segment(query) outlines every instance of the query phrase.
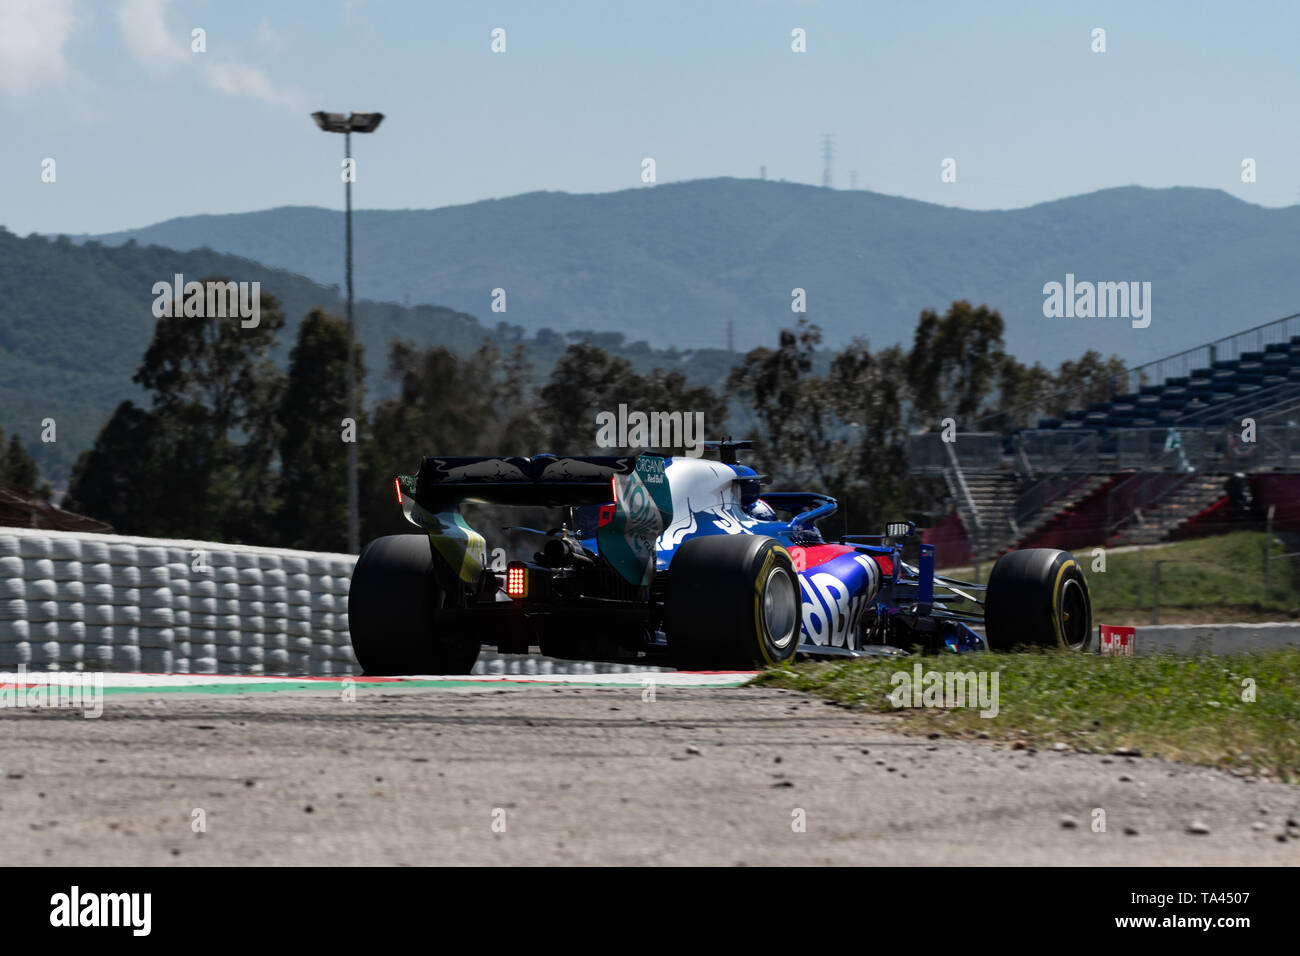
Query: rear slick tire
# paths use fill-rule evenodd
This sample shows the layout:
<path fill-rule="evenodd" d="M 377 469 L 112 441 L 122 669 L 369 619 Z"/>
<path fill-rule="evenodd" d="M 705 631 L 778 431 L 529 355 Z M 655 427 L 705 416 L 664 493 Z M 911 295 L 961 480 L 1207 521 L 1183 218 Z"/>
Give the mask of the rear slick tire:
<path fill-rule="evenodd" d="M 434 570 L 433 555 L 427 534 L 400 534 L 381 537 L 370 542 L 363 550 L 353 570 L 348 603 L 350 637 L 355 656 L 365 675 L 469 674 L 480 651 L 480 642 L 446 632 L 438 626 L 443 597 Z"/>

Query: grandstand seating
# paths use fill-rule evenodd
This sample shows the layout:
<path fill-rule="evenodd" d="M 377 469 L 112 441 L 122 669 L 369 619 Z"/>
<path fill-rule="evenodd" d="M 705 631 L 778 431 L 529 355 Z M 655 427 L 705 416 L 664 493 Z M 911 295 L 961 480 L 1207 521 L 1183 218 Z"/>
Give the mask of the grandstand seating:
<path fill-rule="evenodd" d="M 1245 413 L 1258 419 L 1272 411 L 1300 407 L 1300 335 L 1292 335 L 1288 341 L 1269 344 L 1261 351 L 1244 351 L 1237 358 L 1216 360 L 1183 376 L 1173 376 L 1156 383 L 1140 385 L 1139 391 L 1114 395 L 1109 401 L 1092 403 L 1084 408 L 1072 409 L 1059 418 L 1041 417 L 1036 426 L 1041 430 L 1091 429 L 1102 435 L 1103 453 L 1114 450 L 1114 430 L 1125 428 L 1153 428 L 1225 423 Z"/>
<path fill-rule="evenodd" d="M 1229 507 L 1224 476 L 1239 471 L 1249 473 L 1258 515 L 1271 506 L 1279 517 L 1277 527 L 1300 531 L 1300 513 L 1286 510 L 1300 494 L 1300 348 L 1299 313 L 1123 372 L 1109 400 L 1079 404 L 1056 417 L 1042 416 L 1043 404 L 1023 408 L 1037 426 L 993 433 L 973 430 L 944 455 L 923 446 L 938 437 L 922 433 L 910 455 L 913 473 L 945 477 L 955 511 L 924 536 L 950 561 L 991 558 L 1011 547 L 1069 547 L 1140 544 L 1238 526 L 1242 517 Z M 1234 437 L 1248 417 L 1256 422 L 1261 438 L 1239 442 Z M 1069 393 L 1057 393 L 1047 407 L 1058 407 L 1069 402 Z"/>

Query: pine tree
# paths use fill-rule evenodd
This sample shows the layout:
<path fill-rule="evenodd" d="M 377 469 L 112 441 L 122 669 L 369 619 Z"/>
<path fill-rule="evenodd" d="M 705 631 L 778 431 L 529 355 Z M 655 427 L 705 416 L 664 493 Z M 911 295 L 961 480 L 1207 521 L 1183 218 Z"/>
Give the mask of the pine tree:
<path fill-rule="evenodd" d="M 284 429 L 280 442 L 282 504 L 278 520 L 280 542 L 288 546 L 313 550 L 344 551 L 347 545 L 347 449 L 344 420 L 347 414 L 347 328 L 344 320 L 314 309 L 301 324 L 296 345 L 291 352 L 288 378 L 279 412 Z M 365 375 L 361 347 L 357 346 L 358 409 L 362 404 L 361 384 Z M 358 422 L 352 430 L 353 441 L 362 441 L 364 422 Z"/>
<path fill-rule="evenodd" d="M 0 432 L 0 481 L 1 486 L 25 498 L 34 499 L 49 503 L 51 492 L 50 487 L 41 481 L 37 464 L 27 452 L 18 434 L 11 435 L 7 447 L 3 441 L 3 432 Z"/>

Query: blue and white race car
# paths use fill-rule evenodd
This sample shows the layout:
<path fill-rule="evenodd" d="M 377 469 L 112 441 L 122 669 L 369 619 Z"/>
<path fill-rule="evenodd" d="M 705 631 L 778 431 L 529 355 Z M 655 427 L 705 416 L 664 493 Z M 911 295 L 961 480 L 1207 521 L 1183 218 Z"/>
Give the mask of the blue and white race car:
<path fill-rule="evenodd" d="M 485 644 L 505 653 L 527 653 L 532 646 L 553 657 L 666 665 L 689 669 L 740 670 L 786 662 L 798 654 L 827 657 L 906 652 L 910 649 L 969 651 L 1037 644 L 1085 651 L 1093 639 L 1088 586 L 1076 560 L 1066 551 L 1035 549 L 1007 552 L 996 563 L 985 586 L 935 575 L 933 545 L 919 544 L 913 563 L 903 557 L 914 523 L 890 523 L 882 533 L 825 541 L 816 524 L 836 511 L 835 499 L 812 492 L 761 492 L 762 477 L 736 459 L 746 441 L 707 444 L 717 459 L 648 455 L 600 457 L 425 457 L 415 476 L 397 476 L 394 484 L 405 515 L 420 533 L 383 536 L 366 545 L 354 570 L 349 597 L 349 625 L 356 658 L 368 674 L 467 673 Z M 497 569 L 489 567 L 485 538 L 467 524 L 460 507 L 467 502 L 561 509 L 565 520 L 554 530 L 514 529 L 537 537 L 537 553 Z"/>

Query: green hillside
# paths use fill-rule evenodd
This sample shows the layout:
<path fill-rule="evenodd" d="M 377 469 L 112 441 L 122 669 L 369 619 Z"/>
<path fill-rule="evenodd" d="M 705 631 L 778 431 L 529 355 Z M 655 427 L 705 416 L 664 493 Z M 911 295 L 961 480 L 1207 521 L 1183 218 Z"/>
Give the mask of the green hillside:
<path fill-rule="evenodd" d="M 130 243 L 117 247 L 32 236 L 24 239 L 0 229 L 0 430 L 21 436 L 47 479 L 59 484 L 119 401 L 140 395 L 130 380 L 149 342 L 154 326 L 152 286 L 181 272 L 189 281 L 215 276 L 262 283 L 262 290 L 279 298 L 288 318 L 277 357 L 283 363 L 295 338 L 298 323 L 314 305 L 341 316 L 346 308 L 336 289 L 249 260 L 205 250 L 185 252 Z M 422 346 L 440 344 L 466 354 L 490 336 L 505 348 L 517 341 L 527 341 L 537 375 L 546 375 L 568 341 L 549 330 L 525 339 L 522 328 L 495 325 L 490 333 L 470 315 L 428 305 L 411 308 L 363 300 L 355 307 L 359 338 L 366 350 L 371 397 L 390 395 L 394 388 L 381 377 L 389 342 L 400 336 Z M 733 358 L 722 351 L 689 355 L 652 350 L 645 342 L 623 345 L 618 337 L 597 337 L 610 351 L 627 356 L 640 371 L 656 366 L 685 371 L 692 380 L 711 382 L 724 378 Z M 56 422 L 56 442 L 41 443 L 41 422 L 49 417 Z"/>

